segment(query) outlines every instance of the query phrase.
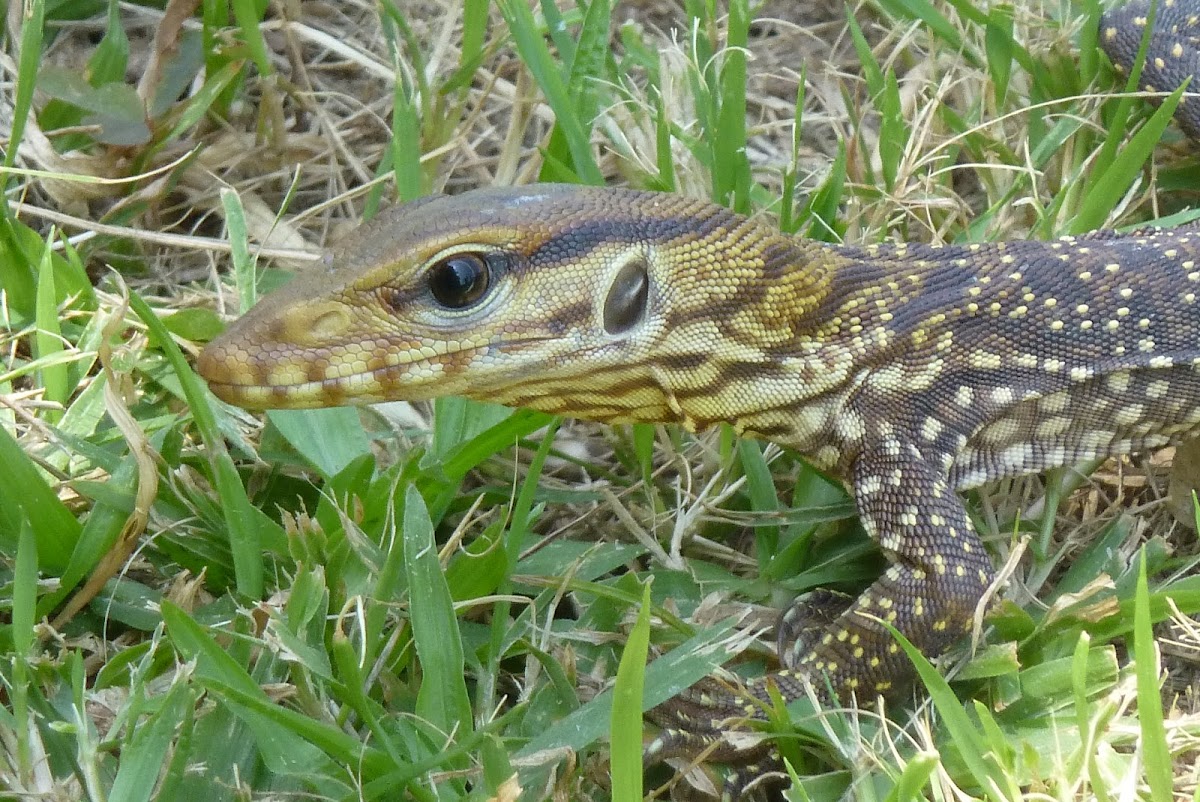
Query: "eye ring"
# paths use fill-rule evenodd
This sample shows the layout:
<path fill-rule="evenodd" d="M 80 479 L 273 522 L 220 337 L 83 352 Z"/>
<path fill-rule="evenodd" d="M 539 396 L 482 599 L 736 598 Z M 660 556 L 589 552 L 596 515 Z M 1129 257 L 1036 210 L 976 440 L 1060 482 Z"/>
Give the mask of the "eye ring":
<path fill-rule="evenodd" d="M 433 300 L 442 307 L 449 310 L 464 310 L 476 305 L 486 296 L 493 283 L 492 269 L 486 256 L 468 252 L 459 252 L 447 256 L 430 266 L 426 275 L 426 283 Z"/>

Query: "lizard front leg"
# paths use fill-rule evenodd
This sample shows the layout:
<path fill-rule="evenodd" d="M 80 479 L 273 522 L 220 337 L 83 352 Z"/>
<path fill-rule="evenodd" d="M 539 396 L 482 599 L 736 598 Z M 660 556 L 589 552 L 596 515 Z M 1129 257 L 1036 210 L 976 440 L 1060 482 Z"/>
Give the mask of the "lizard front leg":
<path fill-rule="evenodd" d="M 811 597 L 797 605 L 808 625 L 792 613 L 785 617 L 787 627 L 800 633 L 787 650 L 781 649 L 781 660 L 797 673 L 807 674 L 817 686 L 827 684 L 842 701 L 862 700 L 887 693 L 914 673 L 911 664 L 881 620 L 896 628 L 926 656 L 936 656 L 969 630 L 975 609 L 992 580 L 994 569 L 957 493 L 950 486 L 938 455 L 925 454 L 912 442 L 888 436 L 856 460 L 852 472 L 852 487 L 861 520 L 868 533 L 879 543 L 891 563 L 887 571 L 850 605 L 833 618 L 813 605 L 835 603 L 831 594 L 818 592 L 815 603 Z M 803 693 L 786 670 L 777 682 L 788 699 Z"/>
<path fill-rule="evenodd" d="M 780 645 L 781 660 L 788 668 L 735 687 L 708 678 L 650 713 L 651 719 L 667 729 L 649 746 L 646 757 L 656 759 L 707 748 L 711 759 L 734 763 L 764 760 L 764 744 L 742 737 L 747 720 L 762 719 L 763 704 L 770 700 L 768 689 L 772 684 L 786 702 L 807 694 L 806 679 L 822 701 L 854 701 L 862 703 L 909 681 L 914 673 L 913 667 L 881 620 L 893 626 L 927 656 L 936 656 L 969 630 L 976 607 L 993 579 L 993 567 L 957 493 L 950 487 L 939 458 L 931 458 L 910 442 L 888 436 L 854 462 L 851 482 L 862 523 L 892 562 L 888 570 L 851 604 L 822 590 L 803 599 L 785 617 L 785 629 L 799 634 L 793 642 Z M 731 797 L 779 767 L 765 765 L 747 772 L 740 770 L 725 794 Z"/>

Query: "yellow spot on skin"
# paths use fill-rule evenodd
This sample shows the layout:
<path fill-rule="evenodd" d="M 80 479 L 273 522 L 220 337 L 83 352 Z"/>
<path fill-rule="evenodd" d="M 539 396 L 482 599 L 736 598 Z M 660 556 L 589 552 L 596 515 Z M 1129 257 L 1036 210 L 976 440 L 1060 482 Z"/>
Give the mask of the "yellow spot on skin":
<path fill-rule="evenodd" d="M 1135 404 L 1120 408 L 1113 419 L 1119 424 L 1123 426 L 1131 425 L 1142 419 L 1144 412 L 1144 406 L 1140 404 Z"/>
<path fill-rule="evenodd" d="M 983 369 L 993 370 L 1003 367 L 1003 358 L 998 354 L 982 351 L 975 351 L 970 354 L 969 359 L 971 366 Z"/>

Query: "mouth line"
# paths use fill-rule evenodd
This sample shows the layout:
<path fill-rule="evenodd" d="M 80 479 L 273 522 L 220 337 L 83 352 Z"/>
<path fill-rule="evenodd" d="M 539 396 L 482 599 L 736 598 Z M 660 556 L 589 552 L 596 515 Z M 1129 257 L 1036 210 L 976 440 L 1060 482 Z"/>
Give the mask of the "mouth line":
<path fill-rule="evenodd" d="M 219 389 L 237 393 L 266 392 L 285 393 L 289 395 L 300 395 L 346 387 L 351 383 L 368 378 L 383 385 L 389 384 L 387 374 L 391 371 L 404 372 L 421 363 L 430 363 L 440 359 L 453 358 L 465 353 L 484 351 L 499 347 L 506 348 L 517 348 L 557 339 L 551 336 L 532 336 L 489 343 L 479 346 L 445 351 L 432 358 L 425 358 L 322 380 L 313 380 L 291 383 L 235 382 L 204 379 L 209 387 L 220 396 Z"/>

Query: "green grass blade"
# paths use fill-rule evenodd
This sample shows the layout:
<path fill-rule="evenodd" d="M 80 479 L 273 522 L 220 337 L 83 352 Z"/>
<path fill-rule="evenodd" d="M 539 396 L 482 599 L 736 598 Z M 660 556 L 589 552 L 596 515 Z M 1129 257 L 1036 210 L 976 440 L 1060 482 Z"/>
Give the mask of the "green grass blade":
<path fill-rule="evenodd" d="M 903 771 L 896 784 L 886 797 L 886 802 L 902 802 L 927 798 L 923 792 L 928 785 L 930 777 L 941 765 L 940 756 L 935 752 L 921 752 L 912 756 L 906 761 Z"/>
<path fill-rule="evenodd" d="M 611 22 L 611 8 L 609 0 L 591 0 L 586 10 L 576 46 L 570 60 L 570 76 L 568 82 L 569 95 L 576 99 L 576 107 L 581 120 L 591 120 L 595 118 L 598 104 L 597 100 L 602 78 L 608 74 L 607 62 L 611 57 L 609 42 Z"/>
<path fill-rule="evenodd" d="M 555 47 L 557 59 L 566 64 L 571 64 L 575 58 L 576 43 L 570 37 L 567 24 L 562 14 L 553 0 L 539 0 L 539 7 L 543 16 L 547 33 Z"/>
<path fill-rule="evenodd" d="M 907 149 L 906 145 L 910 137 L 910 131 L 904 116 L 898 81 L 894 70 L 889 68 L 884 77 L 884 90 L 874 98 L 876 106 L 881 115 L 881 123 L 878 148 L 885 186 L 889 191 L 894 190 L 899 175 L 900 163 Z"/>
<path fill-rule="evenodd" d="M 942 41 L 952 51 L 964 50 L 964 43 L 959 28 L 953 23 L 937 8 L 926 0 L 880 0 L 880 7 L 887 13 L 902 20 L 918 20 L 925 24 L 933 35 Z M 972 14 L 978 23 L 983 23 L 982 13 L 972 7 Z M 955 6 L 971 6 L 966 1 Z M 973 59 L 974 63 L 978 65 L 978 59 Z"/>
<path fill-rule="evenodd" d="M 733 656 L 725 640 L 732 627 L 731 623 L 723 622 L 702 632 L 650 663 L 645 670 L 643 707 L 647 708 L 662 703 L 706 676 Z M 612 705 L 612 690 L 608 689 L 567 716 L 555 722 L 519 750 L 517 757 L 528 757 L 549 749 L 569 748 L 581 750 L 604 735 L 611 727 Z"/>
<path fill-rule="evenodd" d="M 1137 98 L 1133 95 L 1140 90 L 1140 79 L 1143 71 L 1157 9 L 1157 3 L 1152 1 L 1138 51 L 1126 78 L 1123 92 L 1116 104 L 1116 109 L 1109 119 L 1108 135 L 1092 163 L 1093 175 L 1106 173 L 1116 154 L 1124 138 Z"/>
<path fill-rule="evenodd" d="M 29 0 L 18 13 L 23 17 L 20 23 L 20 55 L 13 102 L 13 113 L 9 137 L 4 146 L 4 168 L 11 168 L 16 162 L 17 153 L 32 106 L 32 102 L 37 82 L 38 69 L 41 59 L 45 12 L 45 0 Z M 1 204 L 0 215 L 8 217 L 8 204 Z M 7 186 L 9 176 L 5 175 L 3 185 Z"/>
<path fill-rule="evenodd" d="M 840 242 L 847 226 L 840 218 L 839 211 L 844 200 L 847 155 L 845 141 L 839 141 L 837 153 L 830 168 L 829 174 L 822 186 L 813 194 L 799 217 L 810 220 L 806 233 L 807 237 L 827 242 Z"/>
<path fill-rule="evenodd" d="M 508 428 L 502 424 L 514 415 L 514 410 L 502 406 L 473 401 L 459 397 L 437 399 L 434 403 L 434 420 L 430 451 L 432 455 L 445 459 L 456 453 L 480 435 L 496 427 Z M 469 466 L 474 467 L 494 453 L 481 450 L 474 455 L 478 461 Z M 520 436 L 514 434 L 510 444 Z"/>
<path fill-rule="evenodd" d="M 207 115 L 224 93 L 238 78 L 242 69 L 242 64 L 239 60 L 224 65 L 215 73 L 209 75 L 200 91 L 188 100 L 175 125 L 162 141 L 169 142 L 178 139 Z"/>
<path fill-rule="evenodd" d="M 618 668 L 613 693 L 610 734 L 614 802 L 641 802 L 643 795 L 642 746 L 643 720 L 642 716 L 644 680 L 650 633 L 650 585 L 646 584 L 643 591 L 643 598 L 636 622 L 630 632 Z"/>
<path fill-rule="evenodd" d="M 994 87 L 994 102 L 998 108 L 1003 108 L 1011 75 L 1013 56 L 1013 11 L 1011 7 L 1000 5 L 989 10 L 985 34 L 985 54 L 988 66 L 988 73 Z"/>
<path fill-rule="evenodd" d="M 416 649 L 421 662 L 423 678 L 417 697 L 417 713 L 445 733 L 457 733 L 458 737 L 468 735 L 473 729 L 471 706 L 465 683 L 463 651 L 453 601 L 440 564 L 428 511 L 419 492 L 411 485 L 406 492 L 403 522 L 404 565 L 408 578 L 411 621 Z"/>
<path fill-rule="evenodd" d="M 1070 233 L 1078 234 L 1093 230 L 1103 225 L 1109 214 L 1128 190 L 1159 142 L 1163 133 L 1171 122 L 1176 108 L 1186 88 L 1185 83 L 1163 101 L 1160 107 L 1117 155 L 1107 169 L 1101 171 L 1097 168 L 1090 176 L 1079 212 L 1067 228 Z"/>
<path fill-rule="evenodd" d="M 169 332 L 155 313 L 138 295 L 130 293 L 130 306 L 147 327 L 152 342 L 160 348 L 176 374 L 213 466 L 217 490 L 228 532 L 239 592 L 249 598 L 258 599 L 263 595 L 262 533 L 258 527 L 266 525 L 264 517 L 259 515 L 247 496 L 236 469 L 225 447 L 210 401 L 213 397 L 193 371 Z"/>
<path fill-rule="evenodd" d="M 772 519 L 779 510 L 780 505 L 773 476 L 758 443 L 750 440 L 739 440 L 737 444 L 738 457 L 747 481 L 747 490 L 753 510 Z M 756 550 L 760 571 L 764 570 L 778 551 L 779 533 L 779 526 L 767 525 L 755 528 Z"/>
<path fill-rule="evenodd" d="M 135 457 L 127 455 L 105 483 L 105 488 L 124 503 L 114 504 L 104 500 L 96 500 L 81 529 L 78 539 L 66 565 L 58 577 L 58 586 L 38 602 L 38 617 L 48 616 L 70 592 L 92 572 L 118 539 L 133 506 L 137 485 L 137 465 Z"/>
<path fill-rule="evenodd" d="M 730 0 L 727 30 L 727 43 L 723 53 L 719 76 L 719 106 L 714 134 L 712 139 L 713 199 L 741 213 L 750 213 L 750 171 L 746 148 L 747 141 L 746 120 L 746 55 L 750 14 L 747 0 Z"/>
<path fill-rule="evenodd" d="M 1096 732 L 1091 719 L 1092 706 L 1088 699 L 1089 688 L 1088 677 L 1088 670 L 1091 639 L 1088 632 L 1081 632 L 1072 657 L 1072 692 L 1075 711 L 1077 729 L 1084 739 L 1079 751 L 1081 760 L 1085 763 L 1087 776 L 1091 784 L 1091 791 L 1099 802 L 1107 802 L 1111 799 L 1107 789 L 1107 784 L 1101 775 L 1098 757 L 1095 753 Z M 1079 775 L 1077 770 L 1071 774 Z"/>
<path fill-rule="evenodd" d="M 21 511 L 31 526 L 38 543 L 39 563 L 43 570 L 57 574 L 65 567 L 79 539 L 81 526 L 47 483 L 40 471 L 5 427 L 0 427 L 0 498 L 6 510 L 19 512 L 16 520 L 8 519 L 17 525 Z M 13 539 L 5 546 L 8 553 L 16 552 L 19 528 L 14 527 L 9 536 Z"/>
<path fill-rule="evenodd" d="M 162 606 L 162 616 L 172 643 L 184 658 L 196 662 L 196 675 L 203 685 L 227 700 L 237 714 L 255 733 L 264 759 L 277 770 L 300 774 L 320 763 L 320 750 L 325 750 L 338 759 L 354 761 L 364 756 L 362 743 L 356 738 L 341 732 L 337 727 L 281 707 L 269 698 L 256 680 L 229 650 L 216 642 L 208 632 L 177 606 L 165 601 Z"/>
<path fill-rule="evenodd" d="M 22 660 L 30 656 L 35 639 L 34 630 L 38 580 L 38 544 L 33 528 L 28 521 L 22 521 L 12 580 L 11 619 L 11 636 L 13 645 L 14 659 Z"/>
<path fill-rule="evenodd" d="M 272 75 L 274 71 L 261 30 L 262 16 L 265 7 L 254 0 L 231 0 L 235 19 L 241 34 L 241 39 L 249 51 L 260 76 L 265 78 Z"/>
<path fill-rule="evenodd" d="M 125 802 L 149 802 L 151 798 L 166 759 L 172 748 L 177 724 L 186 717 L 187 710 L 195 703 L 193 690 L 185 682 L 177 682 L 157 703 L 156 711 L 137 726 L 132 738 L 122 747 L 120 764 L 108 798 Z"/>
<path fill-rule="evenodd" d="M 48 238 L 39 263 L 36 308 L 37 331 L 35 338 L 35 357 L 41 366 L 39 373 L 46 400 L 66 406 L 70 390 L 68 383 L 68 365 L 59 359 L 65 351 L 62 331 L 60 327 L 54 267 L 50 247 L 55 236 L 52 232 Z M 62 419 L 62 409 L 50 409 L 45 412 L 46 419 L 54 424 Z"/>
<path fill-rule="evenodd" d="M 256 259 L 250 251 L 244 208 L 236 191 L 223 187 L 220 191 L 220 198 L 225 218 L 239 303 L 239 314 L 244 314 L 257 303 Z"/>
<path fill-rule="evenodd" d="M 1013 778 L 996 765 L 996 757 L 988 740 L 968 715 L 945 679 L 913 645 L 893 627 L 885 622 L 884 626 L 890 631 L 913 664 L 921 681 L 942 718 L 942 722 L 949 736 L 958 747 L 968 770 L 988 798 L 999 801 L 1020 798 L 1019 789 L 1012 786 Z M 978 707 L 977 712 L 987 713 Z"/>
<path fill-rule="evenodd" d="M 560 420 L 555 417 L 549 421 L 509 515 L 508 525 L 503 532 L 504 563 L 498 570 L 497 592 L 501 595 L 494 608 L 490 636 L 488 657 L 480 692 L 481 706 L 487 710 L 493 705 L 496 691 L 495 680 L 500 674 L 500 664 L 505 655 L 505 642 L 509 635 L 511 604 L 507 596 L 513 592 L 512 575 L 519 561 L 531 520 L 535 516 L 534 501 L 543 467 L 551 449 Z"/>
<path fill-rule="evenodd" d="M 463 20 L 462 39 L 460 55 L 460 69 L 465 69 L 474 64 L 482 55 L 486 32 L 488 28 L 488 12 L 489 0 L 463 0 Z"/>
<path fill-rule="evenodd" d="M 121 17 L 120 4 L 115 0 L 109 0 L 105 33 L 88 62 L 88 76 L 93 86 L 122 81 L 125 77 L 129 61 L 129 40 Z"/>
<path fill-rule="evenodd" d="M 274 410 L 268 413 L 268 418 L 283 438 L 327 479 L 337 475 L 355 460 L 371 452 L 371 441 L 365 432 L 359 410 L 352 407 L 331 408 L 307 410 Z"/>
<path fill-rule="evenodd" d="M 580 120 L 560 68 L 551 55 L 541 35 L 532 13 L 524 0 L 497 0 L 499 8 L 506 21 L 518 52 L 545 96 L 556 117 L 556 123 L 565 137 L 575 171 L 585 184 L 603 185 L 603 176 L 595 160 L 590 143 L 591 121 Z"/>
<path fill-rule="evenodd" d="M 847 8 L 847 27 L 857 55 L 860 61 L 864 80 L 870 98 L 874 101 L 881 97 L 885 89 L 885 81 L 883 72 L 864 33 L 851 11 Z M 862 165 L 869 180 L 874 180 L 869 160 Z M 857 136 L 862 137 L 861 131 Z"/>
<path fill-rule="evenodd" d="M 393 93 L 393 105 L 391 146 L 394 178 L 400 201 L 414 200 L 426 194 L 421 168 L 421 156 L 422 144 L 420 112 L 411 82 L 401 69 Z"/>
<path fill-rule="evenodd" d="M 395 73 L 393 84 L 392 136 L 390 142 L 390 162 L 398 197 L 402 201 L 411 201 L 428 193 L 428 187 L 422 172 L 421 160 L 423 148 L 422 121 L 431 105 L 431 90 L 425 79 L 426 65 L 419 40 L 401 11 L 390 1 L 384 3 L 383 29 Z M 401 38 L 405 49 L 401 49 Z"/>
<path fill-rule="evenodd" d="M 364 656 L 340 627 L 334 634 L 332 642 L 332 659 L 343 690 L 339 695 L 343 703 L 357 714 L 365 731 L 370 732 L 378 749 L 386 753 L 394 766 L 411 766 L 408 750 L 404 749 L 403 739 L 398 737 L 387 727 L 382 719 L 386 712 L 370 697 L 371 681 L 363 672 L 363 664 L 372 658 Z M 403 549 L 395 549 L 399 553 Z"/>
<path fill-rule="evenodd" d="M 676 191 L 678 187 L 678 178 L 676 172 L 672 147 L 672 128 L 671 121 L 660 93 L 655 92 L 654 97 L 656 148 L 656 165 L 659 172 L 653 188 L 666 192 Z"/>
<path fill-rule="evenodd" d="M 1083 12 L 1084 22 L 1080 30 L 1079 41 L 1078 66 L 1080 81 L 1083 86 L 1090 86 L 1099 74 L 1099 49 L 1098 45 L 1101 13 L 1101 5 L 1100 0 L 1082 0 L 1080 6 Z"/>
<path fill-rule="evenodd" d="M 1133 638 L 1138 707 L 1137 719 L 1141 736 L 1140 745 L 1146 780 L 1151 792 L 1151 799 L 1168 800 L 1172 798 L 1173 790 L 1172 760 L 1164 726 L 1159 676 L 1160 672 L 1158 650 L 1151 621 L 1149 595 L 1146 571 L 1146 557 L 1144 549 L 1138 561 L 1138 571 L 1134 602 L 1134 617 Z"/>
<path fill-rule="evenodd" d="M 448 477 L 455 479 L 460 478 L 482 462 L 502 449 L 512 446 L 515 442 L 539 429 L 549 425 L 554 418 L 544 413 L 521 409 L 508 414 L 498 423 L 487 428 L 475 435 L 469 440 L 449 449 L 443 456 L 443 469 Z"/>
<path fill-rule="evenodd" d="M 798 166 L 802 145 L 803 116 L 806 93 L 807 72 L 802 68 L 797 85 L 797 90 L 794 103 L 793 121 L 789 162 L 783 176 L 779 215 L 779 226 L 784 233 L 794 234 L 798 229 L 798 220 L 795 214 L 795 202 Z"/>

